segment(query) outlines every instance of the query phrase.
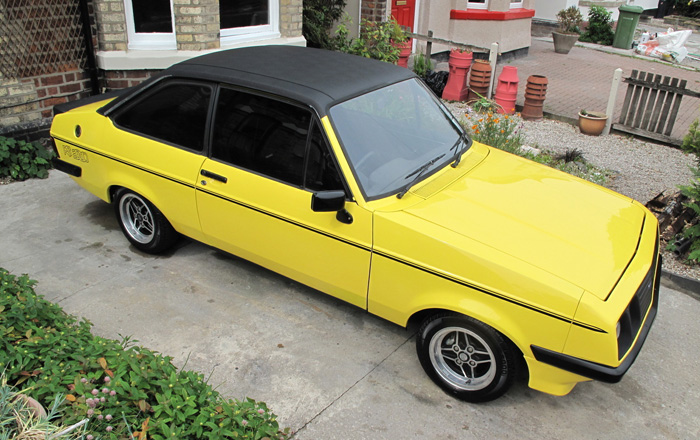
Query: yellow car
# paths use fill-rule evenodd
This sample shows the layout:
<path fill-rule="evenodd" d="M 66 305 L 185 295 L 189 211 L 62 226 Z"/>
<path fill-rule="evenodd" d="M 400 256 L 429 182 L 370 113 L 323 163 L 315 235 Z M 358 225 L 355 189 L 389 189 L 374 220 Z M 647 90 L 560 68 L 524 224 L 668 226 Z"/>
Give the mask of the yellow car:
<path fill-rule="evenodd" d="M 657 312 L 660 264 L 657 220 L 636 201 L 566 174 L 472 141 L 441 102 L 407 69 L 364 58 L 315 49 L 271 46 L 217 52 L 179 63 L 138 86 L 118 94 L 58 106 L 51 130 L 59 158 L 54 165 L 96 196 L 112 204 L 124 235 L 138 249 L 155 254 L 171 247 L 181 234 L 244 258 L 355 305 L 401 326 L 417 323 L 417 357 L 430 378 L 451 395 L 474 403 L 500 397 L 525 367 L 532 388 L 556 395 L 566 395 L 578 382 L 592 379 L 617 383 L 638 355 Z"/>

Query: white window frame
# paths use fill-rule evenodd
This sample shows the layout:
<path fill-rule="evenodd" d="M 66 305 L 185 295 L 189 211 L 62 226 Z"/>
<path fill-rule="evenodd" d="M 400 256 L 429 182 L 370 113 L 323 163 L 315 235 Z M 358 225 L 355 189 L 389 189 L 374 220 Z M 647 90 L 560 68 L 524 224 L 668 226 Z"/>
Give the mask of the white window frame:
<path fill-rule="evenodd" d="M 268 12 L 269 24 L 263 25 L 251 26 L 232 28 L 220 28 L 220 42 L 222 46 L 252 41 L 256 41 L 276 38 L 280 38 L 279 27 L 279 0 L 268 0 Z"/>
<path fill-rule="evenodd" d="M 511 0 L 510 5 L 510 9 L 514 9 L 523 8 L 523 6 L 524 0 Z"/>
<path fill-rule="evenodd" d="M 467 1 L 467 9 L 488 9 L 489 0 L 486 0 L 482 3 L 478 3 L 470 1 Z"/>
<path fill-rule="evenodd" d="M 137 33 L 135 29 L 135 22 L 134 18 L 132 0 L 124 0 L 128 43 L 128 49 L 135 50 L 177 50 L 177 43 L 176 39 L 173 0 L 170 0 L 171 20 L 171 25 L 174 32 L 168 33 Z"/>

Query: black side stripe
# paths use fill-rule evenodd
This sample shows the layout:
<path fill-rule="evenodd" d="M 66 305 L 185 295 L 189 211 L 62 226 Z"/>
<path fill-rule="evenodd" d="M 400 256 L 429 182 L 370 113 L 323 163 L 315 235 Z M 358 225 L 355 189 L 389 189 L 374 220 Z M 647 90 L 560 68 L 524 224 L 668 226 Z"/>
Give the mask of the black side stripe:
<path fill-rule="evenodd" d="M 198 191 L 274 218 L 307 230 L 364 250 L 439 277 L 456 283 L 474 290 L 550 317 L 571 324 L 596 332 L 607 333 L 605 330 L 552 312 L 514 299 L 494 291 L 483 288 L 449 275 L 403 259 L 381 251 L 375 250 L 368 246 L 337 236 L 254 206 L 222 195 L 194 185 L 194 184 L 176 179 L 132 163 L 81 145 L 78 145 L 64 139 L 54 136 L 54 138 L 68 144 L 88 151 L 92 153 L 148 173 L 194 189 Z"/>
<path fill-rule="evenodd" d="M 373 253 L 394 261 L 431 274 L 452 282 L 462 285 L 471 289 L 485 294 L 528 309 L 561 321 L 568 323 L 597 332 L 608 333 L 604 330 L 599 328 L 552 312 L 517 300 L 494 291 L 483 288 L 439 271 L 433 270 L 418 264 L 410 262 L 384 252 L 375 249 Z"/>
<path fill-rule="evenodd" d="M 371 247 L 344 238 L 336 235 L 330 234 L 324 231 L 282 216 L 260 208 L 220 194 L 219 194 L 197 186 L 196 190 L 220 199 L 260 213 L 293 225 L 307 230 L 347 244 L 366 251 L 371 251 Z"/>

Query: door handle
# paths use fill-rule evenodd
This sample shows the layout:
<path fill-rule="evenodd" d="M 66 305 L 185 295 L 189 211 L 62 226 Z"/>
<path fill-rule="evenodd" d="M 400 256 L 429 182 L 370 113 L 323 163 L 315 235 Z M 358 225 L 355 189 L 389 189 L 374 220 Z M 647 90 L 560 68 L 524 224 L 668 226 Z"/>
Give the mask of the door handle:
<path fill-rule="evenodd" d="M 201 175 L 207 177 L 211 178 L 218 181 L 225 183 L 227 183 L 227 178 L 224 176 L 202 169 L 200 172 Z"/>

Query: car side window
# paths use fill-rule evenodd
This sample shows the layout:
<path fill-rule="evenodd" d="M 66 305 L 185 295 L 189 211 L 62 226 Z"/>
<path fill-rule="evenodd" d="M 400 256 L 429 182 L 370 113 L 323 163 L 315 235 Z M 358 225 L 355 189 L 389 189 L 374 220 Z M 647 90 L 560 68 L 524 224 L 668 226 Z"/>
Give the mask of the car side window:
<path fill-rule="evenodd" d="M 331 190 L 345 190 L 337 167 L 332 157 L 319 127 L 317 123 L 314 123 L 312 129 L 309 141 L 309 149 L 305 179 L 305 187 L 310 190 L 314 191 Z"/>
<path fill-rule="evenodd" d="M 311 121 L 311 111 L 285 102 L 262 96 L 227 88 L 221 88 L 216 108 L 212 140 L 212 157 L 219 160 L 266 175 L 296 186 L 302 186 L 308 134 Z"/>
<path fill-rule="evenodd" d="M 159 88 L 154 92 L 148 94 L 120 113 L 115 118 L 115 123 L 122 128 L 150 137 L 197 151 L 203 151 L 206 125 L 212 88 L 203 84 L 183 83 L 172 83 Z"/>

